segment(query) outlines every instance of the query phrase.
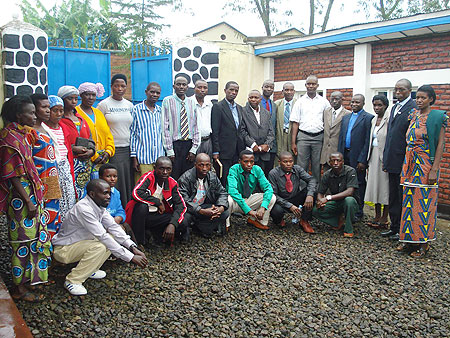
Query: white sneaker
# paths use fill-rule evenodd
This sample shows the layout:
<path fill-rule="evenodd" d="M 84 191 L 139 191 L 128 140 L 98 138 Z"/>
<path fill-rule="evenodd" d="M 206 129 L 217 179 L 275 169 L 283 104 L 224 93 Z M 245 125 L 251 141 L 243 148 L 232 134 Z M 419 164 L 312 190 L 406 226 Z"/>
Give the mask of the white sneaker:
<path fill-rule="evenodd" d="M 64 286 L 69 292 L 71 294 L 77 296 L 86 295 L 87 293 L 87 291 L 85 287 L 81 284 L 73 284 L 67 281 L 65 281 Z"/>
<path fill-rule="evenodd" d="M 94 279 L 101 279 L 106 277 L 106 272 L 102 270 L 98 270 L 92 274 L 89 278 Z"/>

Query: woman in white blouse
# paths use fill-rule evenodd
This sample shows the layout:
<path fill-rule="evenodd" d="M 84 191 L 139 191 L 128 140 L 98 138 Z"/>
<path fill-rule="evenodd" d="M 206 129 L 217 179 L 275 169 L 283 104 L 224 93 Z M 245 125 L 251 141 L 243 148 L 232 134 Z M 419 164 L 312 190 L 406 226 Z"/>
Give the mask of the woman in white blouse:
<path fill-rule="evenodd" d="M 375 228 L 388 228 L 389 194 L 389 186 L 388 173 L 382 170 L 383 153 L 385 145 L 389 116 L 386 112 L 389 102 L 385 95 L 375 95 L 372 100 L 373 108 L 377 118 L 372 119 L 371 136 L 368 157 L 368 170 L 367 187 L 365 195 L 365 200 L 375 204 L 375 217 L 367 224 Z"/>

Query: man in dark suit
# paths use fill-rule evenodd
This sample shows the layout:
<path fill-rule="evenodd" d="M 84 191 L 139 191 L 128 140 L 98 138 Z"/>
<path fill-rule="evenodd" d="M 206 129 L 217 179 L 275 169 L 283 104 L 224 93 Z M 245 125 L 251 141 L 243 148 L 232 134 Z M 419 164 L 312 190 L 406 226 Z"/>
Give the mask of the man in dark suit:
<path fill-rule="evenodd" d="M 223 166 L 221 181 L 224 186 L 226 186 L 227 178 L 230 167 L 238 161 L 239 154 L 244 148 L 243 140 L 239 135 L 239 128 L 242 121 L 242 107 L 234 102 L 239 90 L 239 85 L 233 81 L 229 81 L 225 87 L 225 99 L 213 105 L 211 118 L 212 134 L 212 138 L 213 158 L 215 161 L 220 160 Z"/>
<path fill-rule="evenodd" d="M 276 137 L 277 112 L 277 105 L 275 105 L 274 101 L 270 98 L 274 91 L 274 80 L 264 80 L 262 87 L 262 94 L 261 99 L 260 106 L 265 109 L 269 112 L 273 130 L 274 134 L 274 137 Z M 273 168 L 274 162 L 277 152 L 277 143 L 275 138 L 274 143 L 269 152 L 270 156 L 270 167 L 269 172 Z"/>
<path fill-rule="evenodd" d="M 388 237 L 393 240 L 398 240 L 402 205 L 402 189 L 400 185 L 400 175 L 406 151 L 406 134 L 409 124 L 408 116 L 411 109 L 416 108 L 416 104 L 411 97 L 412 86 L 410 81 L 406 79 L 401 79 L 395 84 L 394 94 L 398 101 L 392 108 L 390 115 L 385 146 L 383 156 L 383 168 L 389 175 L 389 214 L 391 222 L 390 230 L 380 233 L 384 237 Z"/>
<path fill-rule="evenodd" d="M 270 113 L 265 109 L 260 106 L 261 99 L 261 95 L 258 90 L 253 90 L 249 93 L 248 102 L 244 108 L 242 116 L 242 122 L 239 131 L 240 136 L 244 140 L 245 146 L 253 151 L 254 155 L 255 164 L 262 168 L 266 177 L 271 169 L 273 168 L 273 160 L 270 155 L 269 151 L 273 148 L 274 138 L 274 133 L 271 121 Z"/>
<path fill-rule="evenodd" d="M 356 169 L 359 188 L 358 190 L 360 195 L 359 204 L 360 208 L 356 216 L 357 219 L 362 219 L 363 215 L 364 199 L 366 184 L 366 179 L 367 157 L 369 148 L 371 125 L 371 121 L 374 115 L 370 114 L 363 109 L 365 102 L 365 97 L 361 94 L 357 94 L 352 97 L 351 104 L 352 113 L 343 117 L 341 127 L 339 138 L 338 151 L 344 154 L 344 164 L 349 165 Z"/>

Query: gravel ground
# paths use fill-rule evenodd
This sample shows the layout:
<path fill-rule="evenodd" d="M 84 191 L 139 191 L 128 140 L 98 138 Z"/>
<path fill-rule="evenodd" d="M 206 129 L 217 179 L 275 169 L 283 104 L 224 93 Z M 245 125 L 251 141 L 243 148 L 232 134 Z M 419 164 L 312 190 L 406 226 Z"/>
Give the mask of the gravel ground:
<path fill-rule="evenodd" d="M 225 237 L 209 240 L 194 236 L 190 245 L 180 245 L 160 250 L 149 250 L 150 266 L 145 270 L 118 261 L 105 263 L 103 267 L 108 275 L 104 280 L 90 280 L 85 283 L 89 295 L 82 297 L 71 297 L 63 288 L 64 277 L 56 277 L 56 285 L 45 287 L 46 301 L 39 304 L 18 303 L 18 307 L 35 337 L 82 337 L 86 336 L 119 337 L 131 336 L 140 337 L 350 337 L 450 337 L 450 331 L 450 248 L 450 227 L 448 221 L 440 221 L 438 239 L 425 259 L 413 259 L 394 250 L 395 245 L 380 237 L 377 231 L 360 224 L 356 224 L 356 238 L 349 239 L 319 223 L 312 222 L 318 233 L 310 236 L 289 223 L 285 229 L 274 228 L 266 232 L 244 225 L 244 218 L 235 218 L 233 230 Z M 5 239 L 5 229 L 2 225 L 0 244 L 0 275 L 10 287 L 9 256 Z M 65 266 L 61 273 L 69 270 Z"/>

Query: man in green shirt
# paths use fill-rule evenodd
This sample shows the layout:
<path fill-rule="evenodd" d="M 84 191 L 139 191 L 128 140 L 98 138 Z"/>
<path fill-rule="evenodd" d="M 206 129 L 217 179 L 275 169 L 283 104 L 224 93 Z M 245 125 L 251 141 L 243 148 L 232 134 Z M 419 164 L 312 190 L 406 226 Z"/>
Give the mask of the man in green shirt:
<path fill-rule="evenodd" d="M 344 165 L 344 159 L 341 152 L 331 153 L 329 159 L 329 164 L 331 168 L 323 174 L 319 187 L 316 205 L 313 210 L 313 216 L 323 222 L 328 224 L 339 230 L 345 223 L 344 232 L 344 237 L 353 238 L 353 228 L 352 223 L 355 218 L 355 213 L 359 210 L 358 201 L 359 196 L 358 191 L 359 187 L 355 169 L 347 165 Z M 344 217 L 341 217 L 342 213 Z"/>
<path fill-rule="evenodd" d="M 229 205 L 230 215 L 234 212 L 241 212 L 249 216 L 247 222 L 252 225 L 260 229 L 265 230 L 269 230 L 268 223 L 271 210 L 276 201 L 276 198 L 271 185 L 265 176 L 263 170 L 258 166 L 254 164 L 254 154 L 249 150 L 243 150 L 239 156 L 239 163 L 234 165 L 230 168 L 229 173 L 227 178 L 228 182 L 227 188 L 229 195 L 228 199 Z M 258 185 L 262 193 L 253 193 Z M 230 217 L 226 221 L 227 230 L 230 226 Z"/>

